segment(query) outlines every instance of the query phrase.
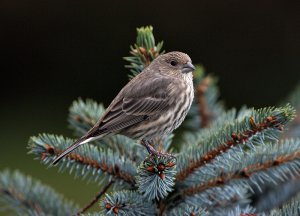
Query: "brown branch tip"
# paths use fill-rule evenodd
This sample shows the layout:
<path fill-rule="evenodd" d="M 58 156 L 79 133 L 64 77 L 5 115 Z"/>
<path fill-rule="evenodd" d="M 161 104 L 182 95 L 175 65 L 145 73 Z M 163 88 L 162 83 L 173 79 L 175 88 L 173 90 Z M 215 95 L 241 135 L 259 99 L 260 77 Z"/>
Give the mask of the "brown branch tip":
<path fill-rule="evenodd" d="M 151 62 L 152 60 L 156 58 L 159 54 L 154 48 L 150 48 L 148 51 L 146 48 L 140 46 L 135 49 L 134 49 L 130 52 L 131 54 L 136 56 L 136 55 L 140 56 L 142 61 L 143 61 L 144 67 L 148 66 Z M 153 55 L 153 59 L 152 57 Z"/>
<path fill-rule="evenodd" d="M 196 96 L 199 114 L 199 115 L 201 119 L 201 123 L 200 127 L 203 128 L 205 128 L 209 126 L 212 118 L 212 114 L 209 109 L 208 106 L 205 94 L 206 93 L 208 88 L 211 83 L 212 79 L 210 76 L 207 76 L 200 82 L 196 88 Z"/>
<path fill-rule="evenodd" d="M 97 120 L 94 119 L 90 117 L 77 115 L 74 115 L 73 118 L 74 120 L 80 123 L 84 122 L 92 126 L 96 124 Z"/>

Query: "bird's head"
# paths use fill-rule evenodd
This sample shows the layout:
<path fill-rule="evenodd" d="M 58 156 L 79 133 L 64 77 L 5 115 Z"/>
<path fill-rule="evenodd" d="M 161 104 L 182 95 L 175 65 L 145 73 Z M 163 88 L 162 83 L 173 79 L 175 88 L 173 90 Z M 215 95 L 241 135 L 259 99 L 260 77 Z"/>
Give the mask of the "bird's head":
<path fill-rule="evenodd" d="M 170 52 L 159 56 L 155 59 L 155 63 L 161 73 L 165 74 L 184 75 L 191 75 L 191 74 L 195 69 L 195 68 L 190 58 L 187 54 L 181 52 L 175 51 L 174 52 Z"/>

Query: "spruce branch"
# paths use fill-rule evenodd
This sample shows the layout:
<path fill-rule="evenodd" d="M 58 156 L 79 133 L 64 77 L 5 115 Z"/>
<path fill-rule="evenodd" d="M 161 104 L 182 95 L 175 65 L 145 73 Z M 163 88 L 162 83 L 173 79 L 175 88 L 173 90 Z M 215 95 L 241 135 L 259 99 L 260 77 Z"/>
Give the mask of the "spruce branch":
<path fill-rule="evenodd" d="M 74 215 L 80 215 L 85 212 L 95 204 L 106 192 L 114 182 L 113 178 L 112 180 L 111 178 L 102 189 L 101 191 L 97 193 L 97 195 L 89 202 L 91 203 L 89 203 Z"/>
<path fill-rule="evenodd" d="M 296 117 L 288 126 L 289 130 L 282 136 L 286 138 L 293 137 L 300 137 L 300 83 L 298 83 L 298 84 L 295 88 L 290 94 L 287 98 L 286 101 L 292 105 L 296 110 Z"/>
<path fill-rule="evenodd" d="M 300 213 L 300 196 L 298 195 L 292 199 L 288 202 L 284 204 L 279 208 L 272 210 L 269 215 L 272 216 L 292 215 L 299 215 Z"/>
<path fill-rule="evenodd" d="M 149 156 L 142 162 L 138 168 L 138 174 L 136 178 L 138 190 L 144 197 L 150 201 L 155 199 L 159 200 L 166 197 L 168 193 L 172 191 L 172 187 L 174 186 L 175 182 L 174 183 L 176 173 L 175 158 L 170 156 Z"/>
<path fill-rule="evenodd" d="M 136 173 L 136 166 L 134 162 L 127 158 L 117 153 L 110 150 L 102 150 L 101 148 L 91 145 L 84 145 L 79 148 L 72 153 L 65 157 L 60 164 L 60 170 L 70 169 L 70 173 L 75 172 L 75 176 L 80 176 L 84 178 L 88 176 L 88 175 L 93 176 L 96 182 L 98 178 L 105 177 L 101 175 L 103 174 L 114 176 L 118 180 L 123 180 L 131 185 L 135 184 L 134 177 Z M 31 137 L 29 141 L 29 145 L 30 153 L 35 155 L 46 165 L 51 163 L 56 156 L 60 154 L 63 150 L 72 144 L 74 140 L 60 136 L 50 135 L 46 134 L 42 134 L 42 135 Z"/>
<path fill-rule="evenodd" d="M 230 210 L 241 204 L 245 204 L 249 203 L 248 196 L 249 198 L 248 192 L 243 185 L 235 184 L 224 185 L 210 188 L 202 192 L 189 197 L 185 197 L 184 201 L 189 205 L 196 206 L 200 208 L 204 208 L 213 215 L 215 215 L 219 212 L 223 212 L 226 210 Z"/>
<path fill-rule="evenodd" d="M 0 203 L 1 207 L 0 210 L 8 210 L 13 211 L 19 215 L 57 215 L 59 216 L 70 215 L 76 211 L 78 207 L 71 202 L 65 200 L 62 195 L 59 194 L 52 189 L 48 186 L 44 185 L 39 181 L 23 174 L 18 171 L 12 171 L 7 170 L 0 172 Z"/>
<path fill-rule="evenodd" d="M 226 125 L 233 124 L 237 121 L 241 121 L 245 116 L 250 116 L 252 112 L 252 111 L 244 107 L 239 111 L 237 113 L 237 110 L 233 108 L 229 110 L 223 112 L 219 115 L 213 120 L 208 128 L 202 128 L 201 130 L 193 131 L 185 131 L 180 142 L 182 146 L 191 145 L 198 145 L 201 139 L 202 140 L 207 139 L 213 135 L 211 134 L 213 134 L 220 130 L 220 128 L 224 128 Z"/>
<path fill-rule="evenodd" d="M 256 216 L 255 211 L 251 206 L 242 207 L 238 206 L 232 209 L 219 209 L 216 211 L 208 212 L 207 210 L 194 206 L 189 205 L 185 203 L 184 203 L 172 209 L 167 215 L 174 216 L 225 216 L 223 215 L 230 216 Z"/>
<path fill-rule="evenodd" d="M 227 210 L 223 211 L 225 210 L 222 211 L 216 212 L 215 213 L 216 216 L 221 216 L 225 215 L 230 216 L 257 216 L 255 209 L 248 205 L 248 206 L 244 207 L 236 206 L 235 208 L 225 211 Z M 261 216 L 263 216 L 262 214 Z"/>
<path fill-rule="evenodd" d="M 278 184 L 296 176 L 300 175 L 300 140 L 286 140 L 279 143 L 267 144 L 258 148 L 256 152 L 232 152 L 232 155 L 225 155 L 221 160 L 212 165 L 217 169 L 210 167 L 211 172 L 207 179 L 201 183 L 194 185 L 183 190 L 186 195 L 189 195 L 201 192 L 209 188 L 227 184 L 233 181 L 237 184 L 243 184 L 245 188 L 249 188 L 252 192 L 256 189 L 262 191 L 261 185 L 266 184 Z M 233 154 L 234 154 L 236 158 L 240 158 L 240 161 L 232 160 Z M 215 176 L 213 177 L 209 179 L 209 176 Z M 202 169 L 202 173 L 206 171 Z"/>
<path fill-rule="evenodd" d="M 290 103 L 290 104 L 296 108 L 298 114 L 300 107 L 300 83 L 298 83 L 294 89 L 289 95 L 286 100 L 286 102 Z"/>
<path fill-rule="evenodd" d="M 300 177 L 299 175 L 294 178 L 292 178 L 284 182 L 280 182 L 277 184 L 268 183 L 268 184 L 261 185 L 262 189 L 263 190 L 259 191 L 255 190 L 254 194 L 251 198 L 252 202 L 251 201 L 252 206 L 254 206 L 258 213 L 259 212 L 270 213 L 271 210 L 275 208 L 280 208 L 285 204 L 291 202 L 296 199 L 300 200 L 300 199 L 299 195 L 295 197 L 299 193 L 300 189 L 300 183 L 299 185 Z"/>
<path fill-rule="evenodd" d="M 256 112 L 254 109 L 250 116 L 244 117 L 244 119 L 233 124 L 226 125 L 217 132 L 212 134 L 208 137 L 200 138 L 196 146 L 193 146 L 178 157 L 178 173 L 176 177 L 179 181 L 183 181 L 191 174 L 204 165 L 209 163 L 219 156 L 231 149 L 242 149 L 244 145 L 251 149 L 255 149 L 255 145 L 261 145 L 266 137 L 275 140 L 278 136 L 278 132 L 283 130 L 283 126 L 291 120 L 294 116 L 295 112 L 289 104 L 284 107 L 278 108 L 270 108 L 257 110 Z"/>
<path fill-rule="evenodd" d="M 144 197 L 137 192 L 135 191 L 119 191 L 110 194 L 106 194 L 106 195 L 101 204 L 103 210 L 102 213 L 109 216 L 121 215 L 136 216 L 147 216 L 156 215 L 156 208 L 153 202 L 146 201 Z"/>
<path fill-rule="evenodd" d="M 174 208 L 169 212 L 168 211 L 167 215 L 172 216 L 209 216 L 209 212 L 208 212 L 204 209 L 200 208 L 196 206 L 189 205 L 185 203 L 183 203 Z"/>
<path fill-rule="evenodd" d="M 145 27 L 137 28 L 137 34 L 136 43 L 132 46 L 130 46 L 130 52 L 131 56 L 127 57 L 124 57 L 124 61 L 125 60 L 130 63 L 124 67 L 131 69 L 130 70 L 131 74 L 130 76 L 131 78 L 138 74 L 139 73 L 146 67 L 159 55 L 164 53 L 164 51 L 162 51 L 163 42 L 160 42 L 156 44 L 155 41 L 153 33 L 153 27 L 151 26 L 147 26 Z"/>

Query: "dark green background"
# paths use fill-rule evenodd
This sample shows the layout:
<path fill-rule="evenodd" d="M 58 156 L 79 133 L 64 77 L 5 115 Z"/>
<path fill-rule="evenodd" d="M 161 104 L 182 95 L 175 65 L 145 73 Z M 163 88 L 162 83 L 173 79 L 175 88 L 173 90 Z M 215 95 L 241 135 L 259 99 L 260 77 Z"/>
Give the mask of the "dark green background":
<path fill-rule="evenodd" d="M 300 22 L 298 1 L 153 1 L 35 1 L 1 0 L 0 5 L 0 69 L 1 73 L 0 140 L 1 149 L 0 168 L 19 169 L 26 173 L 38 178 L 81 204 L 85 203 L 95 194 L 98 187 L 92 184 L 87 185 L 80 180 L 73 180 L 72 176 L 57 173 L 56 169 L 47 169 L 34 160 L 32 155 L 27 155 L 26 147 L 29 136 L 44 132 L 73 136 L 66 123 L 69 104 L 78 97 L 95 99 L 107 105 L 127 81 L 127 71 L 124 67 L 124 62 L 121 57 L 128 55 L 129 45 L 135 41 L 135 28 L 144 25 L 154 25 L 156 40 L 165 40 L 165 50 L 178 50 L 188 53 L 195 63 L 203 64 L 208 72 L 212 72 L 220 78 L 221 97 L 226 100 L 228 107 L 246 105 L 258 107 L 275 104 L 285 96 L 300 79 Z"/>

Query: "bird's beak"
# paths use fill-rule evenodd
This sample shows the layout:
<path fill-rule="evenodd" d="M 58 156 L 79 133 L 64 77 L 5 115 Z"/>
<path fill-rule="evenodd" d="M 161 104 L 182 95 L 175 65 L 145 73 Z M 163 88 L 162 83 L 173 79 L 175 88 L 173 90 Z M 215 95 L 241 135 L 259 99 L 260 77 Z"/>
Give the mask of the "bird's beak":
<path fill-rule="evenodd" d="M 190 62 L 187 62 L 187 63 L 183 65 L 182 70 L 183 73 L 187 73 L 191 72 L 195 70 L 195 66 Z"/>

